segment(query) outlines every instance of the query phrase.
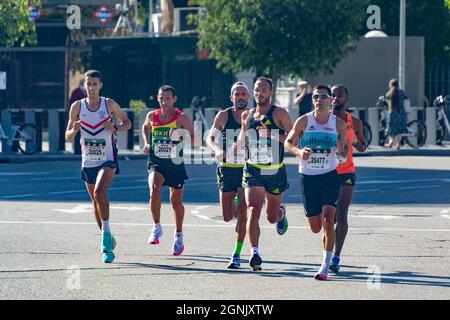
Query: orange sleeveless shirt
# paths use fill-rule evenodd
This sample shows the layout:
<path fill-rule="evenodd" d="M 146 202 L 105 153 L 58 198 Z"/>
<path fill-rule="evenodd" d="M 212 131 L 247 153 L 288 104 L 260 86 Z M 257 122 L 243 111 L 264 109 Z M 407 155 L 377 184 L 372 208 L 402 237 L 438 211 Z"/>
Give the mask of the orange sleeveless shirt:
<path fill-rule="evenodd" d="M 353 154 L 353 143 L 355 135 L 355 134 L 352 117 L 350 113 L 346 112 L 346 121 L 347 127 L 346 136 L 348 147 L 347 161 L 338 165 L 337 170 L 338 174 L 346 174 L 355 173 L 355 167 L 352 154 Z"/>

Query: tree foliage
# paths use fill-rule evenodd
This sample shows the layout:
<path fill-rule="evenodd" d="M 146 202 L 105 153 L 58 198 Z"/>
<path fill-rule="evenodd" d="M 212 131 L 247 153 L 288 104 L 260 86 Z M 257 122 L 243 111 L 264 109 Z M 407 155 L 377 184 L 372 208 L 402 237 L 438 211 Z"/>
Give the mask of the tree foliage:
<path fill-rule="evenodd" d="M 28 0 L 2 0 L 0 3 L 0 46 L 13 47 L 17 42 L 22 47 L 28 44 L 35 44 L 36 40 L 35 27 L 33 21 L 29 21 Z"/>
<path fill-rule="evenodd" d="M 358 32 L 365 23 L 368 1 L 362 0 L 270 0 L 238 0 L 234 1 L 224 0 L 197 0 L 190 2 L 207 9 L 207 18 L 199 22 L 199 46 L 211 50 L 210 56 L 218 61 L 218 67 L 225 71 L 238 72 L 244 70 L 254 70 L 277 77 L 283 75 L 297 75 L 305 77 L 320 72 L 330 72 L 340 60 L 355 48 L 355 41 L 360 36 Z"/>

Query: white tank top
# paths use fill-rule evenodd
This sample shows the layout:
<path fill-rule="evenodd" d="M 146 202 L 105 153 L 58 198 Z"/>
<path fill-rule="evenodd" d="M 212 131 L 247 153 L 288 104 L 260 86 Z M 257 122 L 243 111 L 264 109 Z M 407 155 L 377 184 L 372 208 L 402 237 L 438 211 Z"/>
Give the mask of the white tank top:
<path fill-rule="evenodd" d="M 338 161 L 336 155 L 336 144 L 338 137 L 336 126 L 336 116 L 330 113 L 328 120 L 326 124 L 318 124 L 315 118 L 313 112 L 307 113 L 307 125 L 300 142 L 301 149 L 308 147 L 312 149 L 312 153 L 309 160 L 300 160 L 299 168 L 299 172 L 305 175 L 319 175 L 334 171 L 338 165 Z"/>
<path fill-rule="evenodd" d="M 80 113 L 79 117 L 81 121 L 81 138 L 80 140 L 82 152 L 82 168 L 90 168 L 97 167 L 108 161 L 117 161 L 117 150 L 115 142 L 115 133 L 106 131 L 104 128 L 105 123 L 112 120 L 108 111 L 105 98 L 100 96 L 100 102 L 98 108 L 94 111 L 88 110 L 86 99 L 82 99 L 80 102 Z"/>

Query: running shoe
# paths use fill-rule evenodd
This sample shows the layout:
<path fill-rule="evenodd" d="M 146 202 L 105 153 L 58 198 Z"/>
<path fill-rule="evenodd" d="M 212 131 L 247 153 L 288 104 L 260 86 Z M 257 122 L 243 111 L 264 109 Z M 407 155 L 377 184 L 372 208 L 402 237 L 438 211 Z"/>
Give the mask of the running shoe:
<path fill-rule="evenodd" d="M 239 269 L 240 267 L 240 255 L 238 254 L 233 254 L 232 259 L 231 257 L 230 263 L 227 268 L 230 269 Z"/>
<path fill-rule="evenodd" d="M 314 277 L 315 279 L 320 281 L 324 281 L 328 279 L 328 272 L 324 266 L 322 265 L 319 270 L 315 275 Z"/>
<path fill-rule="evenodd" d="M 159 224 L 158 226 L 155 225 L 152 230 L 151 234 L 148 240 L 148 243 L 152 245 L 156 245 L 160 243 L 160 238 L 163 234 L 162 228 Z"/>
<path fill-rule="evenodd" d="M 281 235 L 285 234 L 288 228 L 288 221 L 286 215 L 286 210 L 284 206 L 282 205 L 281 204 L 280 209 L 281 209 L 283 214 L 283 218 L 279 221 L 276 224 L 276 229 L 278 234 Z"/>
<path fill-rule="evenodd" d="M 181 255 L 184 250 L 183 238 L 182 235 L 178 236 L 178 238 L 175 234 L 175 239 L 172 248 L 172 253 L 174 256 L 178 256 Z"/>
<path fill-rule="evenodd" d="M 102 258 L 104 263 L 112 263 L 114 261 L 115 257 L 114 253 L 112 251 L 110 252 L 106 252 L 102 253 Z"/>
<path fill-rule="evenodd" d="M 337 274 L 338 272 L 339 274 L 340 266 L 340 257 L 336 256 L 335 255 L 332 259 L 330 266 L 330 270 Z"/>
<path fill-rule="evenodd" d="M 102 232 L 102 240 L 101 249 L 102 253 L 108 252 L 112 252 L 115 249 L 116 245 L 116 241 L 115 239 L 110 232 Z"/>
<path fill-rule="evenodd" d="M 252 256 L 250 261 L 250 265 L 253 269 L 253 271 L 261 271 L 262 269 L 261 267 L 262 261 L 261 257 L 258 255 L 256 254 Z"/>

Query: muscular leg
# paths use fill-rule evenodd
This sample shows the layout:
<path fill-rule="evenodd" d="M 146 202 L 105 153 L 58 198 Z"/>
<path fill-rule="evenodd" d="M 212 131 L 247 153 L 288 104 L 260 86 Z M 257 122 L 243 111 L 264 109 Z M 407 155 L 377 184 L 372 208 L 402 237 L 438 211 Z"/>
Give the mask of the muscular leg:
<path fill-rule="evenodd" d="M 154 171 L 149 174 L 148 178 L 148 182 L 150 194 L 150 208 L 153 220 L 155 224 L 160 222 L 161 199 L 162 188 L 165 178 L 159 173 Z"/>
<path fill-rule="evenodd" d="M 175 220 L 176 228 L 176 232 L 182 232 L 183 223 L 184 219 L 185 209 L 182 202 L 184 187 L 180 189 L 176 189 L 171 187 L 170 190 L 170 200 L 172 207 Z"/>
<path fill-rule="evenodd" d="M 237 242 L 243 242 L 245 238 L 246 233 L 247 215 L 247 208 L 245 198 L 245 194 L 244 189 L 240 188 L 238 190 L 238 198 L 239 200 L 237 209 L 238 213 L 236 228 L 236 232 Z"/>
<path fill-rule="evenodd" d="M 273 224 L 281 220 L 283 216 L 280 207 L 282 200 L 282 195 L 273 195 L 267 192 L 265 193 L 266 201 L 266 212 L 268 221 Z"/>
<path fill-rule="evenodd" d="M 334 217 L 336 209 L 333 206 L 325 205 L 322 212 L 323 220 L 324 237 L 323 246 L 323 250 L 332 252 L 334 248 L 335 242 L 334 218 Z"/>
<path fill-rule="evenodd" d="M 116 169 L 108 168 L 106 167 L 101 169 L 98 175 L 94 190 L 94 199 L 96 203 L 96 207 L 99 215 L 101 219 L 105 221 L 109 220 L 109 201 L 107 195 L 108 189 L 111 184 L 114 177 Z"/>
<path fill-rule="evenodd" d="M 226 222 L 230 222 L 233 218 L 233 212 L 234 198 L 236 194 L 235 192 L 220 192 L 220 202 L 223 220 Z"/>
<path fill-rule="evenodd" d="M 340 189 L 340 193 L 337 206 L 336 213 L 336 226 L 335 231 L 336 235 L 335 254 L 336 256 L 340 256 L 346 237 L 348 230 L 348 210 L 352 200 L 353 188 L 352 186 L 342 186 Z"/>
<path fill-rule="evenodd" d="M 93 206 L 93 210 L 94 216 L 98 225 L 100 229 L 102 228 L 102 224 L 98 209 L 97 210 L 97 205 L 95 200 L 94 199 L 94 192 L 95 186 L 96 185 L 92 184 L 85 183 L 86 187 L 86 188 L 91 199 L 92 204 Z"/>
<path fill-rule="evenodd" d="M 263 187 L 252 187 L 245 189 L 245 194 L 247 209 L 247 232 L 249 239 L 250 245 L 253 249 L 253 247 L 258 247 L 259 243 L 260 232 L 259 221 L 263 204 L 263 199 L 265 191 Z"/>

